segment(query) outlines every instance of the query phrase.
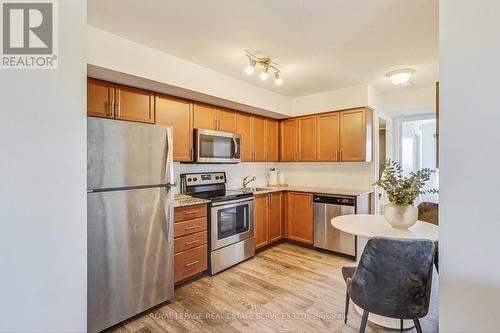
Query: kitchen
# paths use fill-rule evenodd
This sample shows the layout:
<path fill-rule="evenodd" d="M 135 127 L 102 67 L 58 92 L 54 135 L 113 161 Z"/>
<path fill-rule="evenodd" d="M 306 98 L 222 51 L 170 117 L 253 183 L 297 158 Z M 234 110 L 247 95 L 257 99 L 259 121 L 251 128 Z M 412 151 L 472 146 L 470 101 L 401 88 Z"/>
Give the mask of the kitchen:
<path fill-rule="evenodd" d="M 497 305 L 498 268 L 494 265 L 498 209 L 491 198 L 498 157 L 490 145 L 496 135 L 494 77 L 489 69 L 496 69 L 497 46 L 492 44 L 499 5 L 490 0 L 483 6 L 463 0 L 284 1 L 114 0 L 39 0 L 43 4 L 14 4 L 15 0 L 0 0 L 4 50 L 9 41 L 27 46 L 53 39 L 47 46 L 55 57 L 47 69 L 0 67 L 3 118 L 0 127 L 3 183 L 1 187 L 0 332 L 272 332 L 388 332 L 398 330 L 412 332 L 496 331 L 498 320 L 487 311 Z M 4 32 L 21 28 L 21 11 L 27 28 L 17 35 Z M 33 29 L 33 17 L 42 15 L 41 27 Z M 27 32 L 31 39 L 18 39 Z"/>
<path fill-rule="evenodd" d="M 284 171 L 277 172 L 276 168 L 286 169 L 288 162 L 329 162 L 325 168 L 332 168 L 332 163 L 355 162 L 372 165 L 373 110 L 366 107 L 281 120 L 254 115 L 100 80 L 88 78 L 89 151 L 89 185 L 97 184 L 89 193 L 89 200 L 106 188 L 112 187 L 103 177 L 114 177 L 123 168 L 129 182 L 115 188 L 135 188 L 144 185 L 134 178 L 141 178 L 138 162 L 129 159 L 148 160 L 148 150 L 141 152 L 141 146 L 148 147 L 154 143 L 139 140 L 149 135 L 138 133 L 156 125 L 169 126 L 171 130 L 166 156 L 168 184 L 174 185 L 169 192 L 178 192 L 174 198 L 173 236 L 167 233 L 174 240 L 174 283 L 179 287 L 207 274 L 214 275 L 254 256 L 257 251 L 288 241 L 300 246 L 330 250 L 354 260 L 356 256 L 355 237 L 335 230 L 328 221 L 336 215 L 372 212 L 371 189 L 342 189 L 317 186 L 298 186 L 287 184 Z M 115 295 L 117 303 L 102 303 L 105 287 L 113 284 L 113 280 L 104 281 L 102 266 L 90 264 L 90 281 L 99 281 L 97 286 L 89 285 L 91 315 L 89 323 L 91 331 L 99 331 L 127 318 L 131 312 L 138 313 L 156 304 L 136 304 L 137 308 L 122 311 L 125 315 L 114 313 L 115 308 L 131 306 L 119 303 L 121 298 Z M 94 243 L 93 238 L 101 239 L 102 231 L 93 229 L 93 218 L 98 206 L 89 202 L 89 241 L 93 250 L 89 254 L 89 262 L 93 263 L 93 252 L 99 258 L 107 251 L 109 269 L 119 271 L 122 266 L 124 275 L 130 268 L 122 263 L 120 254 Z M 129 152 L 124 145 L 109 157 L 106 152 L 117 149 L 111 145 L 126 140 L 135 143 Z M 116 246 L 123 246 L 126 241 L 109 234 L 106 244 L 116 242 Z M 242 180 L 237 174 L 253 172 L 260 177 L 248 173 Z M 168 207 L 173 204 L 166 199 L 161 205 Z M 134 122 L 139 124 L 137 130 L 132 130 Z M 137 175 L 130 174 L 129 168 L 137 171 Z M 126 163 L 122 167 L 115 165 L 119 161 Z M 106 312 L 110 312 L 109 318 L 101 318 Z M 108 175 L 107 168 L 115 171 Z M 122 139 L 119 133 L 127 133 Z M 131 209 L 137 203 L 129 203 Z M 153 220 L 146 215 L 142 219 Z M 96 304 L 108 304 L 104 308 Z M 123 295 L 128 286 L 124 285 Z M 98 181 L 92 182 L 94 175 Z"/>

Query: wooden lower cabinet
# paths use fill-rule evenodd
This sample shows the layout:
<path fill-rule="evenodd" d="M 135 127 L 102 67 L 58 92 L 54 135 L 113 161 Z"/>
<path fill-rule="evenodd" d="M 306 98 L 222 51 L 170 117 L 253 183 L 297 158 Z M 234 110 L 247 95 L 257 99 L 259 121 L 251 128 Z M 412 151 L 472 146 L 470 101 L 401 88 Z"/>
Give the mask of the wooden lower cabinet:
<path fill-rule="evenodd" d="M 207 267 L 208 260 L 207 255 L 207 205 L 202 205 L 188 206 L 175 208 L 174 213 L 174 282 L 178 282 L 205 271 Z"/>
<path fill-rule="evenodd" d="M 277 241 L 281 239 L 283 235 L 283 230 L 282 226 L 283 222 L 283 192 L 276 192 L 274 193 L 270 193 L 269 196 L 269 241 L 271 243 Z"/>
<path fill-rule="evenodd" d="M 200 273 L 207 269 L 207 244 L 188 250 L 174 254 L 174 282 L 178 282 Z"/>
<path fill-rule="evenodd" d="M 313 244 L 313 207 L 312 194 L 299 192 L 286 192 L 286 225 L 285 237 L 289 239 L 308 244 Z"/>
<path fill-rule="evenodd" d="M 255 244 L 256 248 L 263 247 L 269 243 L 268 222 L 269 202 L 267 193 L 266 195 L 260 195 L 255 197 L 254 204 L 254 226 Z"/>
<path fill-rule="evenodd" d="M 282 237 L 282 199 L 283 195 L 282 192 L 276 192 L 272 193 L 255 196 L 254 209 L 254 230 L 256 247 L 257 249 L 281 239 Z"/>

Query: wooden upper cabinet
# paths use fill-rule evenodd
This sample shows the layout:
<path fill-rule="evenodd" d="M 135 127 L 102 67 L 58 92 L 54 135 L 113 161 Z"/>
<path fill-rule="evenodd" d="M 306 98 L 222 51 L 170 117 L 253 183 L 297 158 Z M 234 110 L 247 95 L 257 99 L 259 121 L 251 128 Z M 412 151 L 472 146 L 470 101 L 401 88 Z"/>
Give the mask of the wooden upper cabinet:
<path fill-rule="evenodd" d="M 283 192 L 277 192 L 275 193 L 270 193 L 269 196 L 269 241 L 270 243 L 278 240 L 282 238 L 283 230 L 282 232 L 283 212 Z"/>
<path fill-rule="evenodd" d="M 90 78 L 87 78 L 87 115 L 92 116 L 110 118 L 114 118 L 114 84 L 107 82 Z"/>
<path fill-rule="evenodd" d="M 298 161 L 315 161 L 316 159 L 316 120 L 316 116 L 310 116 L 308 117 L 304 117 L 298 118 Z"/>
<path fill-rule="evenodd" d="M 339 140 L 340 120 L 339 112 L 330 113 L 317 116 L 317 161 L 339 161 Z"/>
<path fill-rule="evenodd" d="M 358 162 L 371 161 L 372 131 L 372 113 L 370 109 L 363 108 L 340 112 L 340 156 L 342 161 L 349 162 Z"/>
<path fill-rule="evenodd" d="M 260 117 L 255 117 L 254 115 L 252 125 L 253 147 L 253 161 L 260 162 L 264 162 L 267 160 L 266 149 L 265 126 L 265 119 Z"/>
<path fill-rule="evenodd" d="M 269 237 L 268 234 L 268 196 L 266 195 L 255 196 L 254 205 L 254 226 L 255 244 L 256 248 L 258 248 L 267 245 Z"/>
<path fill-rule="evenodd" d="M 164 125 L 173 127 L 173 136 L 174 144 L 173 155 L 174 161 L 179 161 L 188 162 L 193 160 L 193 138 L 192 115 L 192 103 L 189 101 L 161 95 L 156 95 L 155 99 L 156 119 L 156 124 Z"/>
<path fill-rule="evenodd" d="M 252 161 L 252 117 L 249 115 L 241 113 L 237 113 L 237 127 L 236 131 L 241 137 L 241 146 L 240 144 L 241 152 L 241 160 L 245 162 Z"/>
<path fill-rule="evenodd" d="M 312 194 L 308 193 L 291 192 L 287 192 L 287 199 L 286 203 L 287 211 L 286 218 L 287 216 L 287 237 L 293 240 L 309 244 L 313 244 L 313 209 Z"/>
<path fill-rule="evenodd" d="M 217 109 L 212 106 L 201 104 L 194 104 L 193 109 L 193 128 L 198 129 L 196 128 L 212 130 L 217 130 Z"/>
<path fill-rule="evenodd" d="M 115 118 L 117 119 L 149 123 L 155 123 L 154 110 L 154 94 L 153 92 L 121 85 L 115 85 Z"/>
<path fill-rule="evenodd" d="M 294 118 L 291 119 L 288 119 L 281 122 L 281 129 L 280 152 L 280 160 L 284 162 L 289 161 L 297 161 L 297 125 L 298 121 Z"/>
<path fill-rule="evenodd" d="M 266 119 L 266 129 L 267 151 L 267 161 L 272 162 L 279 162 L 279 121 L 271 119 Z"/>
<path fill-rule="evenodd" d="M 228 110 L 224 109 L 219 109 L 217 113 L 218 129 L 219 131 L 232 132 L 236 132 L 237 123 L 237 116 L 235 111 Z"/>

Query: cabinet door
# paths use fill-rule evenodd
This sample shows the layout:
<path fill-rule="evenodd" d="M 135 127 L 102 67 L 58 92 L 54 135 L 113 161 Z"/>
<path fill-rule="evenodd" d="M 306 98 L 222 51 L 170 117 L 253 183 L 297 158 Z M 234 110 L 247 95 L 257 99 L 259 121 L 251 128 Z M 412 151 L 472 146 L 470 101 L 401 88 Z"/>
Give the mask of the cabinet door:
<path fill-rule="evenodd" d="M 125 120 L 148 123 L 154 123 L 155 120 L 154 115 L 154 93 L 149 91 L 120 85 L 115 85 L 116 102 L 115 109 L 115 118 L 118 119 Z"/>
<path fill-rule="evenodd" d="M 236 132 L 236 112 L 229 110 L 219 109 L 218 112 L 218 129 L 219 131 L 232 132 Z"/>
<path fill-rule="evenodd" d="M 279 162 L 279 122 L 275 120 L 270 119 L 266 119 L 266 129 L 267 151 L 267 161 L 272 162 Z"/>
<path fill-rule="evenodd" d="M 339 133 L 340 127 L 339 116 L 339 112 L 322 115 L 317 116 L 317 161 L 338 161 L 339 155 Z"/>
<path fill-rule="evenodd" d="M 236 132 L 241 135 L 241 161 L 247 162 L 252 161 L 252 140 L 251 127 L 252 117 L 246 114 L 238 113 L 237 116 L 237 128 Z"/>
<path fill-rule="evenodd" d="M 295 161 L 297 158 L 297 119 L 289 119 L 281 122 L 281 129 L 280 152 L 280 160 L 285 162 L 288 161 Z"/>
<path fill-rule="evenodd" d="M 366 160 L 366 148 L 367 144 L 366 129 L 366 118 L 365 109 L 354 109 L 340 112 L 340 150 L 341 160 L 347 162 L 361 162 Z"/>
<path fill-rule="evenodd" d="M 262 195 L 260 196 L 256 196 L 254 202 L 254 226 L 255 244 L 257 248 L 267 245 L 269 237 L 268 234 L 268 195 Z"/>
<path fill-rule="evenodd" d="M 211 106 L 200 104 L 194 104 L 193 109 L 193 128 L 207 129 L 212 130 L 217 130 L 217 109 Z"/>
<path fill-rule="evenodd" d="M 110 118 L 114 118 L 114 85 L 108 82 L 87 78 L 87 115 L 92 116 Z"/>
<path fill-rule="evenodd" d="M 174 142 L 173 151 L 173 155 L 174 161 L 192 161 L 193 157 L 192 143 L 193 139 L 192 122 L 192 104 L 188 101 L 165 96 L 157 95 L 155 99 L 156 119 L 156 124 L 169 126 L 173 126 L 173 138 Z"/>
<path fill-rule="evenodd" d="M 313 244 L 313 210 L 312 195 L 308 193 L 288 192 L 287 195 L 287 225 L 288 238 L 308 244 Z"/>
<path fill-rule="evenodd" d="M 270 193 L 269 196 L 270 201 L 269 206 L 269 242 L 273 242 L 278 240 L 282 238 L 282 222 L 283 216 L 282 212 L 283 192 L 278 192 L 276 193 Z"/>
<path fill-rule="evenodd" d="M 266 162 L 266 149 L 265 126 L 265 119 L 260 117 L 253 117 L 252 129 L 253 145 L 253 161 L 260 162 Z"/>
<path fill-rule="evenodd" d="M 308 117 L 298 118 L 298 156 L 300 161 L 315 161 L 316 159 L 316 116 L 312 116 Z"/>

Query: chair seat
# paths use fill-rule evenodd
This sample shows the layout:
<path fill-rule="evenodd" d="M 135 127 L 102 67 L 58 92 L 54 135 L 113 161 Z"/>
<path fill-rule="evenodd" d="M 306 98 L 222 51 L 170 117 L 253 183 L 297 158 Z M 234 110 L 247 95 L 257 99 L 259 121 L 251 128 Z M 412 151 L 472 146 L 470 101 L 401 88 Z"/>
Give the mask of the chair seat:
<path fill-rule="evenodd" d="M 342 269 L 342 275 L 345 281 L 347 281 L 348 278 L 352 278 L 357 268 L 357 266 L 343 266 Z"/>

